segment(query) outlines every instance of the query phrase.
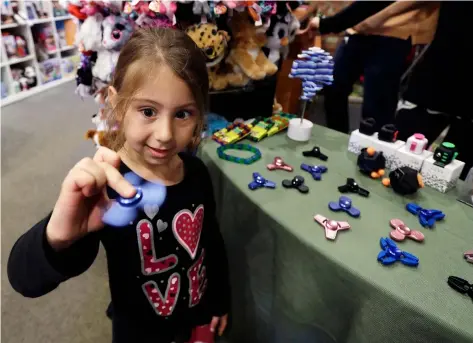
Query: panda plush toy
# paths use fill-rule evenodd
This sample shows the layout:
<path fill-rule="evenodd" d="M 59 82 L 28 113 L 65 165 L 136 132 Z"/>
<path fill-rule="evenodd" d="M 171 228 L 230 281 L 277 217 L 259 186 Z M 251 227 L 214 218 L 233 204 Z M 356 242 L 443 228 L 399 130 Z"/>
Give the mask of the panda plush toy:
<path fill-rule="evenodd" d="M 267 38 L 267 43 L 263 49 L 269 60 L 277 65 L 280 60 L 286 58 L 289 52 L 289 44 L 293 42 L 300 27 L 299 21 L 293 16 L 289 10 L 290 7 L 282 2 L 277 2 L 277 13 L 271 17 L 271 22 L 266 32 Z"/>

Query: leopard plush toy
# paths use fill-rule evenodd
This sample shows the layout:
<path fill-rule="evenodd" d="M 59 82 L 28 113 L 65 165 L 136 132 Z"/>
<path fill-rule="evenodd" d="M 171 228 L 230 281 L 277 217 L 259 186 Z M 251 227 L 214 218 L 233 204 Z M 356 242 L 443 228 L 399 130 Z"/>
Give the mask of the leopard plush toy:
<path fill-rule="evenodd" d="M 210 89 L 221 90 L 227 88 L 228 85 L 235 86 L 243 86 L 248 82 L 242 73 L 234 73 L 232 67 L 225 64 L 225 59 L 228 53 L 228 42 L 231 38 L 226 31 L 218 30 L 216 25 L 209 23 L 200 23 L 187 28 L 186 32 L 190 37 L 202 51 L 206 58 L 206 64 L 208 69 Z"/>

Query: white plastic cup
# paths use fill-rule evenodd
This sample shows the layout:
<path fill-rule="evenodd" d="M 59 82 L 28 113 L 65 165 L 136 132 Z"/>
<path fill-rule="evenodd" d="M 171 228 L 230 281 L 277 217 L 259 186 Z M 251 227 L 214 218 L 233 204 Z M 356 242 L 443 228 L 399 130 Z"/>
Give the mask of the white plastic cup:
<path fill-rule="evenodd" d="M 313 126 L 312 122 L 306 119 L 302 119 L 298 118 L 294 118 L 289 121 L 289 125 L 287 133 L 288 137 L 294 141 L 305 142 L 310 140 Z"/>

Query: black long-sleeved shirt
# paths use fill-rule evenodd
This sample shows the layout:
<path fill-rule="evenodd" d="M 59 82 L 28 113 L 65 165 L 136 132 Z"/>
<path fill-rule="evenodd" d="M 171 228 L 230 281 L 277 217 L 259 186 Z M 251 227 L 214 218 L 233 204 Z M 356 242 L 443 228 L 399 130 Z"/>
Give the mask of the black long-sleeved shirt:
<path fill-rule="evenodd" d="M 106 251 L 108 264 L 109 282 L 113 306 L 113 334 L 115 343 L 146 342 L 171 342 L 174 336 L 196 325 L 208 324 L 213 316 L 220 316 L 228 313 L 230 304 L 230 293 L 228 277 L 228 264 L 223 240 L 215 216 L 215 204 L 212 185 L 207 169 L 198 158 L 182 154 L 186 176 L 179 184 L 167 187 L 167 197 L 162 206 L 145 208 L 129 226 L 121 228 L 108 226 L 81 239 L 68 248 L 59 252 L 54 251 L 47 241 L 45 232 L 50 216 L 46 217 L 18 239 L 11 252 L 8 264 L 8 277 L 14 289 L 26 297 L 39 297 L 57 288 L 61 283 L 86 271 L 95 260 L 101 241 Z M 123 162 L 120 167 L 121 174 L 131 171 Z M 108 194 L 113 198 L 113 191 Z"/>
<path fill-rule="evenodd" d="M 322 18 L 320 21 L 319 30 L 321 34 L 338 33 L 352 27 L 361 22 L 392 4 L 395 1 L 354 1 L 354 2 L 333 16 Z"/>

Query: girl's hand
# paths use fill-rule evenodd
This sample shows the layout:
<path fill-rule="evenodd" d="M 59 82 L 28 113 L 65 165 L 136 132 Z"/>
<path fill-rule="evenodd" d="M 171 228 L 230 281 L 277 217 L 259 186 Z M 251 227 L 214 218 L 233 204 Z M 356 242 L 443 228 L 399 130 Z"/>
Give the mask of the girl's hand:
<path fill-rule="evenodd" d="M 218 335 L 221 337 L 227 325 L 228 319 L 228 314 L 225 315 L 221 317 L 218 317 L 214 316 L 210 324 L 210 328 L 211 332 L 215 332 L 215 330 L 220 321 L 220 324 L 218 328 Z"/>
<path fill-rule="evenodd" d="M 120 159 L 117 153 L 109 149 L 101 147 L 92 159 L 84 158 L 71 169 L 63 182 L 59 197 L 56 203 L 46 230 L 47 240 L 54 250 L 60 250 L 66 248 L 86 234 L 103 228 L 102 216 L 110 201 L 105 193 L 107 184 L 123 197 L 132 197 L 136 191 L 132 185 L 121 175 L 117 169 L 120 163 Z"/>

